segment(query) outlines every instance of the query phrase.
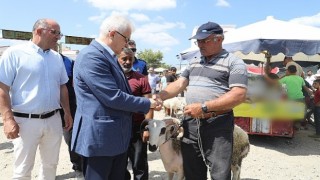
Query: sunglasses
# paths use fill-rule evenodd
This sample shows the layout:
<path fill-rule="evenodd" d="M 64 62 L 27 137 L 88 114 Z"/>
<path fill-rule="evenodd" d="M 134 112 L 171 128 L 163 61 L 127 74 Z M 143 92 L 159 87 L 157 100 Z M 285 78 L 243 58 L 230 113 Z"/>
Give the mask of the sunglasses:
<path fill-rule="evenodd" d="M 52 34 L 56 36 L 59 36 L 60 38 L 64 36 L 63 35 L 61 32 L 54 29 L 49 29 L 43 28 L 43 30 L 46 30 Z"/>
<path fill-rule="evenodd" d="M 134 52 L 136 52 L 137 49 L 135 48 L 129 48 Z"/>

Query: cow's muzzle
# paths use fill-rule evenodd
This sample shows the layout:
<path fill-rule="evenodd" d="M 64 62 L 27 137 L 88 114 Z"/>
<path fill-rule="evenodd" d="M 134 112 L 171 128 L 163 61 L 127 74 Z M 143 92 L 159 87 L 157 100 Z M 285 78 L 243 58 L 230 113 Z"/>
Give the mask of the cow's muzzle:
<path fill-rule="evenodd" d="M 155 145 L 150 145 L 149 143 L 149 151 L 154 152 L 157 150 L 157 146 Z"/>

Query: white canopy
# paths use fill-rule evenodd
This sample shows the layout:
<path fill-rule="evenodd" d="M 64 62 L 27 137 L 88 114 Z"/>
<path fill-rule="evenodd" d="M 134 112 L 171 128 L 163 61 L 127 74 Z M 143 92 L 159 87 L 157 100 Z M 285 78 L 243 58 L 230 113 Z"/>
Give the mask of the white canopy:
<path fill-rule="evenodd" d="M 265 55 L 261 53 L 259 54 L 252 53 L 252 52 L 248 54 L 243 54 L 242 52 L 238 51 L 233 53 L 238 57 L 242 59 L 254 60 L 256 61 L 265 62 Z M 292 57 L 294 61 L 298 61 L 313 62 L 320 62 L 320 55 L 316 54 L 317 55 L 308 56 L 303 53 L 299 52 L 301 53 L 298 53 L 293 56 Z M 283 53 L 280 53 L 271 57 L 271 62 L 282 62 L 285 56 Z"/>
<path fill-rule="evenodd" d="M 320 28 L 313 27 L 290 22 L 283 21 L 277 20 L 269 16 L 266 20 L 257 22 L 228 32 L 225 35 L 224 46 L 228 51 L 233 52 L 239 51 L 243 53 L 243 54 L 247 54 L 251 52 L 255 53 L 259 53 L 264 50 L 268 50 L 272 55 L 277 55 L 278 53 L 282 53 L 289 56 L 292 56 L 297 53 L 302 52 L 307 55 L 314 55 L 320 53 Z"/>

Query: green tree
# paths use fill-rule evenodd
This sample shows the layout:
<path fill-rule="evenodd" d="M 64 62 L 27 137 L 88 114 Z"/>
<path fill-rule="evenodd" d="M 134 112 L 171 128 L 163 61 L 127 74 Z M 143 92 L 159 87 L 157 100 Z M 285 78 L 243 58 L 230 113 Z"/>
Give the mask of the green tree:
<path fill-rule="evenodd" d="M 138 58 L 142 59 L 146 61 L 148 65 L 148 67 L 152 67 L 151 66 L 155 68 L 162 67 L 166 64 L 162 63 L 163 57 L 163 53 L 159 51 L 154 52 L 152 49 L 145 49 L 142 51 L 137 52 L 137 54 Z"/>

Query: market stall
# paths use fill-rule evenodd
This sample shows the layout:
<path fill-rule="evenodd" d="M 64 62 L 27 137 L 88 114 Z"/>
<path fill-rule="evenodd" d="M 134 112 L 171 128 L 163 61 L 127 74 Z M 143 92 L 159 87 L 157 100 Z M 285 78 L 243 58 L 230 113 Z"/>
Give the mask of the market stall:
<path fill-rule="evenodd" d="M 223 47 L 230 52 L 245 60 L 252 60 L 260 62 L 260 66 L 247 65 L 247 69 L 249 74 L 248 95 L 248 101 L 236 107 L 235 109 L 236 124 L 238 124 L 250 134 L 292 137 L 294 136 L 293 122 L 303 118 L 305 108 L 303 103 L 293 103 L 281 100 L 280 95 L 278 98 L 279 101 L 270 101 L 268 90 L 264 85 L 263 76 L 263 67 L 265 60 L 265 56 L 264 52 L 271 54 L 271 62 L 282 62 L 285 56 L 292 56 L 295 61 L 316 62 L 320 62 L 320 29 L 313 27 L 274 19 L 270 15 L 266 20 L 260 21 L 237 29 L 231 30 L 225 33 L 225 38 L 223 43 Z M 182 60 L 190 60 L 201 57 L 200 51 L 196 48 L 192 48 L 179 54 Z M 281 70 L 274 66 L 273 73 L 277 73 Z M 275 92 L 274 96 L 277 96 Z"/>
<path fill-rule="evenodd" d="M 236 54 L 243 59 L 252 59 L 257 60 L 263 63 L 265 60 L 265 54 L 266 52 L 270 54 L 271 62 L 281 62 L 285 56 L 293 56 L 293 60 L 316 62 L 320 62 L 319 54 L 320 52 L 320 29 L 314 27 L 302 25 L 294 23 L 277 20 L 272 17 L 267 17 L 266 20 L 257 22 L 228 32 L 225 37 L 224 46 L 227 50 Z M 249 104 L 244 103 L 235 108 L 236 123 L 245 129 L 250 134 L 293 137 L 294 135 L 294 131 L 293 124 L 295 120 L 300 120 L 304 118 L 305 107 L 303 103 L 294 102 L 293 104 L 287 104 L 287 101 L 269 103 L 266 99 L 259 103 L 253 102 Z M 256 86 L 249 83 L 249 95 L 250 97 L 250 89 L 256 89 L 256 91 L 262 91 L 259 93 L 265 94 L 262 89 L 256 88 Z M 247 114 L 240 110 L 246 107 L 248 111 Z M 252 81 L 252 77 L 249 77 L 249 81 Z"/>

